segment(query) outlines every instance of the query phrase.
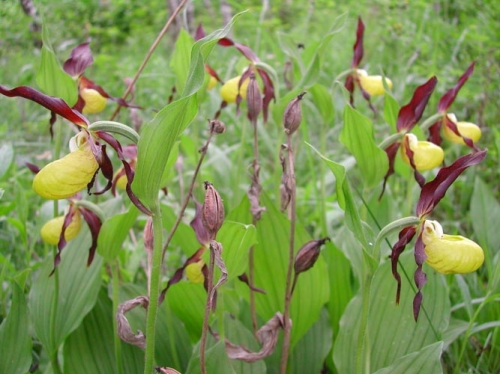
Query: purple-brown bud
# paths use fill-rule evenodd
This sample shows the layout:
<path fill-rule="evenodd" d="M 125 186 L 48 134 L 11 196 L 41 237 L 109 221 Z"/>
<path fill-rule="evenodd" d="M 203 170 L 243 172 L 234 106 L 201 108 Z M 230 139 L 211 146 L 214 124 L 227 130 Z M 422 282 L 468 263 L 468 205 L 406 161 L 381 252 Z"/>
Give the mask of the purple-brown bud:
<path fill-rule="evenodd" d="M 209 128 L 211 133 L 220 134 L 224 133 L 226 129 L 226 127 L 224 123 L 222 121 L 218 120 L 209 120 Z"/>
<path fill-rule="evenodd" d="M 320 248 L 325 242 L 331 240 L 327 237 L 317 240 L 313 240 L 308 242 L 304 245 L 301 248 L 298 252 L 295 259 L 294 268 L 296 275 L 308 270 L 314 265 L 317 260 L 319 256 Z"/>
<path fill-rule="evenodd" d="M 223 202 L 219 194 L 215 189 L 211 183 L 206 181 L 205 186 L 206 191 L 204 203 L 202 209 L 202 222 L 205 228 L 209 234 L 211 240 L 215 240 L 216 235 L 223 223 L 224 219 L 224 209 Z"/>
<path fill-rule="evenodd" d="M 303 92 L 294 99 L 289 103 L 284 112 L 283 119 L 283 123 L 285 130 L 286 134 L 293 134 L 297 130 L 300 125 L 302 119 L 302 115 L 300 102 L 302 98 L 307 92 Z"/>
<path fill-rule="evenodd" d="M 255 74 L 251 72 L 250 76 L 250 80 L 249 84 L 247 88 L 247 97 L 248 117 L 250 121 L 255 121 L 259 115 L 262 109 L 262 98 L 258 84 L 255 78 Z"/>

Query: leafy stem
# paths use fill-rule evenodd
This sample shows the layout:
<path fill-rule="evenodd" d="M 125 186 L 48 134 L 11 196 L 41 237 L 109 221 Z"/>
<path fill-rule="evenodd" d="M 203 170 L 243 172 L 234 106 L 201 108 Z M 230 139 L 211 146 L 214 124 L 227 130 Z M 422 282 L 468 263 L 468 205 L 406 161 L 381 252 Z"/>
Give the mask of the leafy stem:
<path fill-rule="evenodd" d="M 200 368 L 202 374 L 207 374 L 205 358 L 206 348 L 207 332 L 208 334 L 210 312 L 212 308 L 212 301 L 213 279 L 215 263 L 215 258 L 212 247 L 210 247 L 210 257 L 208 273 L 207 282 L 207 298 L 203 322 L 202 333 L 200 345 Z"/>

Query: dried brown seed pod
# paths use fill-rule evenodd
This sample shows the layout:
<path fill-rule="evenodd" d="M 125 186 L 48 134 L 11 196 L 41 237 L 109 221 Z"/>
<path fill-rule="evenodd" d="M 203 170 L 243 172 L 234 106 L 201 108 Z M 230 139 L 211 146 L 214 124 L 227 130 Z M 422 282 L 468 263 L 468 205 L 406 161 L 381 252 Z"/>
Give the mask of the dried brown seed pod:
<path fill-rule="evenodd" d="M 209 125 L 210 131 L 211 133 L 220 134 L 224 133 L 226 129 L 226 127 L 224 123 L 221 121 L 216 119 L 214 120 L 209 120 Z"/>
<path fill-rule="evenodd" d="M 300 274 L 302 272 L 306 271 L 312 267 L 318 259 L 320 251 L 320 248 L 325 242 L 331 240 L 327 237 L 324 238 L 310 241 L 303 245 L 298 252 L 295 259 L 294 268 L 296 275 Z"/>
<path fill-rule="evenodd" d="M 286 134 L 292 134 L 299 128 L 302 118 L 302 114 L 300 102 L 302 98 L 307 92 L 303 92 L 300 94 L 288 104 L 284 112 L 283 119 L 283 123 L 285 130 Z"/>
<path fill-rule="evenodd" d="M 224 219 L 224 208 L 222 199 L 219 194 L 210 182 L 206 181 L 205 186 L 206 191 L 204 203 L 202 209 L 202 222 L 205 228 L 208 232 L 212 241 L 215 239 L 216 235 L 223 223 Z"/>
<path fill-rule="evenodd" d="M 259 115 L 262 109 L 262 98 L 260 90 L 257 82 L 255 78 L 255 74 L 251 72 L 250 76 L 250 80 L 249 84 L 247 88 L 247 97 L 248 117 L 250 121 L 255 121 Z"/>

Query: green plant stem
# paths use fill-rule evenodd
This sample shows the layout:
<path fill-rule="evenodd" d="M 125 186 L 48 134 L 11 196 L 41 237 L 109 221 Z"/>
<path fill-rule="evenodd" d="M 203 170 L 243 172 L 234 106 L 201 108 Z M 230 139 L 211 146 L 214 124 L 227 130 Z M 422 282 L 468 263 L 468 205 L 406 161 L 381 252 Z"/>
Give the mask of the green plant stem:
<path fill-rule="evenodd" d="M 296 192 L 293 154 L 292 145 L 292 134 L 287 134 L 288 157 L 289 175 L 291 182 L 290 215 L 290 239 L 288 265 L 286 284 L 284 307 L 284 327 L 283 340 L 280 367 L 280 374 L 286 374 L 287 365 L 290 347 L 291 333 L 290 312 L 290 308 L 292 293 L 292 278 L 294 257 L 296 214 Z"/>
<path fill-rule="evenodd" d="M 443 117 L 443 113 L 440 113 L 438 112 L 425 120 L 420 126 L 420 127 L 422 130 L 423 131 L 427 131 L 429 128 L 431 126 L 437 121 L 441 118 Z"/>
<path fill-rule="evenodd" d="M 213 281 L 215 261 L 215 257 L 212 249 L 210 246 L 210 257 L 208 273 L 207 286 L 207 299 L 205 309 L 200 346 L 200 364 L 201 374 L 207 374 L 206 369 L 205 355 L 207 335 L 209 326 L 209 321 L 210 313 L 212 306 L 211 296 L 213 288 Z"/>
<path fill-rule="evenodd" d="M 160 274 L 162 259 L 162 220 L 159 200 L 157 199 L 152 211 L 154 245 L 152 265 L 150 273 L 149 300 L 149 304 L 147 314 L 146 337 L 146 344 L 145 361 L 144 374 L 151 374 L 153 371 L 155 347 L 155 338 L 156 324 L 160 287 Z"/>
<path fill-rule="evenodd" d="M 393 134 L 388 137 L 381 142 L 378 147 L 384 150 L 389 146 L 403 138 L 404 134 L 399 132 L 394 134 Z"/>
<path fill-rule="evenodd" d="M 353 73 L 353 69 L 349 69 L 342 72 L 335 77 L 333 81 L 334 82 L 340 81 L 340 80 Z"/>
<path fill-rule="evenodd" d="M 56 350 L 56 352 L 52 354 L 50 358 L 51 366 L 53 373 L 54 374 L 62 374 L 62 373 L 58 360 L 58 350 Z"/>
<path fill-rule="evenodd" d="M 153 53 L 159 44 L 161 40 L 166 33 L 170 27 L 175 18 L 188 1 L 186 0 L 182 0 L 170 17 L 160 32 L 148 51 L 136 73 L 131 83 L 128 85 L 126 90 L 122 96 L 122 99 L 125 100 L 132 90 L 140 75 L 144 69 Z M 112 120 L 117 116 L 122 106 L 118 105 L 109 120 Z"/>
<path fill-rule="evenodd" d="M 119 261 L 115 259 L 114 263 L 111 263 L 110 265 L 112 273 L 112 292 L 113 312 L 113 316 L 116 316 L 117 314 L 119 302 L 119 288 L 120 284 L 119 275 Z M 123 367 L 121 349 L 121 341 L 119 337 L 118 332 L 117 319 L 113 317 L 114 341 L 114 346 L 117 374 L 123 374 Z"/>

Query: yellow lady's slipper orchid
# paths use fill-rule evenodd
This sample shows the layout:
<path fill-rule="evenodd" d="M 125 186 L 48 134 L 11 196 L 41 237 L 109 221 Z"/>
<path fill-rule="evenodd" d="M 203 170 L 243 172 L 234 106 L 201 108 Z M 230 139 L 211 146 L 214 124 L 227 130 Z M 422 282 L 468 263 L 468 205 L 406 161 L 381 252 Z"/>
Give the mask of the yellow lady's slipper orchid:
<path fill-rule="evenodd" d="M 437 271 L 443 274 L 460 274 L 473 272 L 479 268 L 484 262 L 484 254 L 483 250 L 478 244 L 471 240 L 458 235 L 451 235 L 443 234 L 442 226 L 436 221 L 426 220 L 424 224 L 422 235 L 422 240 L 425 246 L 425 250 L 427 257 L 426 262 Z"/>
<path fill-rule="evenodd" d="M 403 161 L 409 165 L 411 165 L 410 161 L 406 153 L 406 139 L 408 139 L 408 144 L 413 154 L 413 159 L 415 166 L 418 171 L 424 171 L 432 169 L 438 166 L 443 162 L 444 154 L 442 148 L 430 142 L 424 141 L 419 141 L 414 134 L 409 133 L 405 135 L 401 148 L 401 154 Z"/>
<path fill-rule="evenodd" d="M 60 216 L 47 221 L 42 227 L 40 233 L 43 241 L 49 244 L 58 245 L 60 237 L 65 218 L 65 216 Z M 77 236 L 81 229 L 81 215 L 78 209 L 76 209 L 71 222 L 65 231 L 64 238 L 68 241 L 72 240 Z"/>
<path fill-rule="evenodd" d="M 453 122 L 457 127 L 458 130 L 461 135 L 470 139 L 475 143 L 481 138 L 482 133 L 480 128 L 476 124 L 468 122 L 458 121 L 454 114 L 451 113 L 447 115 L 449 120 Z M 466 145 L 462 137 L 455 134 L 449 127 L 445 125 L 443 130 L 443 134 L 445 138 L 452 142 L 457 144 Z"/>
<path fill-rule="evenodd" d="M 107 99 L 100 94 L 97 90 L 89 88 L 84 88 L 80 90 L 80 95 L 84 101 L 85 104 L 82 110 L 82 114 L 93 114 L 100 113 L 106 107 Z"/>
<path fill-rule="evenodd" d="M 363 90 L 371 96 L 385 95 L 385 90 L 383 82 L 384 77 L 377 75 L 370 76 L 365 70 L 361 69 L 357 69 L 356 72 L 359 79 L 360 84 Z M 385 81 L 388 88 L 392 90 L 393 84 L 389 78 L 385 77 Z"/>
<path fill-rule="evenodd" d="M 220 94 L 223 100 L 229 103 L 235 103 L 238 93 L 238 85 L 241 75 L 236 77 L 229 80 L 221 87 Z M 246 79 L 242 84 L 240 88 L 239 93 L 242 99 L 246 99 L 247 88 L 249 84 L 250 80 Z"/>
<path fill-rule="evenodd" d="M 99 165 L 92 151 L 86 135 L 87 134 L 81 133 L 75 137 L 78 148 L 64 157 L 48 164 L 37 173 L 33 181 L 33 188 L 37 194 L 47 199 L 55 200 L 69 198 L 84 189 L 91 181 L 99 167 Z"/>
<path fill-rule="evenodd" d="M 188 280 L 194 283 L 200 284 L 204 282 L 204 276 L 202 272 L 202 269 L 205 264 L 205 263 L 201 258 L 198 262 L 192 263 L 186 266 L 185 271 L 186 277 L 187 275 Z"/>

